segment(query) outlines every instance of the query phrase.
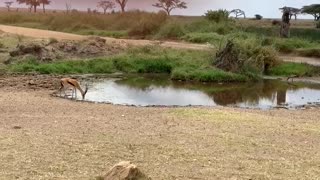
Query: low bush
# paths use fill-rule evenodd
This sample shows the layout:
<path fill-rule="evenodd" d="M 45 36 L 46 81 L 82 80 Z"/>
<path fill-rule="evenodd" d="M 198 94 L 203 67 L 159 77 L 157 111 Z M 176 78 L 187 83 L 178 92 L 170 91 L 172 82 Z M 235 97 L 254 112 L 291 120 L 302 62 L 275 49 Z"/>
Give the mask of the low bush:
<path fill-rule="evenodd" d="M 256 20 L 262 20 L 263 18 L 264 17 L 258 14 L 256 14 L 255 17 Z"/>
<path fill-rule="evenodd" d="M 209 10 L 205 13 L 206 20 L 207 18 L 209 21 L 213 21 L 217 23 L 224 22 L 224 21 L 228 21 L 229 17 L 229 11 L 221 9 L 217 11 Z"/>
<path fill-rule="evenodd" d="M 185 35 L 185 31 L 183 25 L 178 22 L 171 22 L 162 26 L 159 31 L 155 37 L 157 38 L 155 39 L 179 39 L 183 36 Z"/>
<path fill-rule="evenodd" d="M 183 37 L 181 38 L 183 39 L 190 42 L 197 43 L 208 43 L 206 42 L 214 43 L 218 43 L 223 40 L 224 37 L 223 36 L 213 32 L 214 33 L 189 33 L 187 34 Z"/>
<path fill-rule="evenodd" d="M 131 36 L 135 36 L 143 38 L 147 37 L 148 35 L 155 34 L 159 30 L 161 26 L 163 26 L 167 19 L 167 15 L 161 12 L 159 13 L 151 13 L 147 15 L 143 18 L 141 19 L 129 30 L 128 35 Z"/>

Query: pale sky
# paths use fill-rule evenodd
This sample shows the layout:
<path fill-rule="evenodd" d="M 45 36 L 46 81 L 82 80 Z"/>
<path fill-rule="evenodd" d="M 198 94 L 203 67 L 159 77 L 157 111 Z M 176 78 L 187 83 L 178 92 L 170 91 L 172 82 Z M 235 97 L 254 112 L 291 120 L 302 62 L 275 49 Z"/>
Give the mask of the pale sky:
<path fill-rule="evenodd" d="M 237 8 L 241 9 L 245 11 L 248 17 L 252 17 L 256 14 L 260 14 L 266 18 L 281 18 L 281 12 L 277 9 L 284 6 L 296 7 L 300 8 L 305 5 L 316 4 L 320 4 L 320 0 L 185 0 L 188 5 L 188 9 L 182 10 L 174 10 L 171 14 L 180 15 L 202 15 L 209 9 L 221 9 L 219 8 L 230 10 Z M 72 5 L 72 8 L 77 9 L 86 10 L 89 6 L 92 10 L 96 8 L 96 4 L 98 0 L 52 0 L 52 4 L 47 8 L 54 9 L 60 9 L 65 7 L 65 3 L 69 1 Z M 139 9 L 143 10 L 152 11 L 157 10 L 151 6 L 156 0 L 129 0 L 127 9 Z M 301 18 L 312 18 L 309 16 L 301 16 Z M 4 2 L 9 0 L 1 0 L 3 5 L 3 1 Z"/>

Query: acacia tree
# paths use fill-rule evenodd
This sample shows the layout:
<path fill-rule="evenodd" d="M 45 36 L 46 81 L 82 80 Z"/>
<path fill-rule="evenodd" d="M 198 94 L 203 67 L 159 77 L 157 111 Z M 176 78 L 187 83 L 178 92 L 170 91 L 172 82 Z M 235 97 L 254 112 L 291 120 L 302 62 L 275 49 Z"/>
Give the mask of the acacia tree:
<path fill-rule="evenodd" d="M 16 1 L 20 4 L 25 4 L 29 6 L 30 6 L 30 11 L 31 11 L 33 7 L 35 13 L 36 11 L 37 13 L 37 7 L 40 6 L 40 0 L 18 0 Z"/>
<path fill-rule="evenodd" d="M 65 5 L 66 9 L 66 13 L 69 14 L 72 8 L 72 7 L 71 3 L 66 3 Z"/>
<path fill-rule="evenodd" d="M 13 3 L 12 1 L 8 2 L 4 2 L 6 7 L 7 7 L 9 13 L 11 7 Z"/>
<path fill-rule="evenodd" d="M 314 16 L 314 20 L 317 21 L 319 21 L 320 19 L 320 4 L 311 4 L 313 5 L 305 6 L 302 8 L 302 13 L 309 14 L 313 16 Z"/>
<path fill-rule="evenodd" d="M 52 2 L 49 0 L 40 0 L 41 5 L 42 4 L 44 14 L 46 11 L 45 6 L 50 4 Z"/>
<path fill-rule="evenodd" d="M 290 13 L 290 21 L 292 18 L 292 16 L 294 16 L 296 21 L 297 19 L 297 15 L 301 13 L 301 9 L 296 8 L 292 7 L 288 7 L 284 6 L 286 7 L 279 8 L 282 12 L 287 11 Z"/>
<path fill-rule="evenodd" d="M 122 12 L 125 12 L 125 8 L 128 2 L 128 0 L 115 0 L 116 3 L 119 4 L 120 7 Z"/>
<path fill-rule="evenodd" d="M 184 2 L 180 0 L 158 0 L 159 2 L 152 5 L 155 7 L 160 8 L 166 11 L 169 16 L 171 12 L 174 9 L 186 9 L 187 7 L 187 6 L 186 2 Z"/>
<path fill-rule="evenodd" d="M 246 18 L 245 12 L 243 10 L 239 9 L 233 9 L 235 10 L 231 10 L 230 13 L 231 14 L 235 14 L 236 18 L 236 19 L 240 16 L 244 16 L 242 17 Z"/>
<path fill-rule="evenodd" d="M 107 11 L 109 9 L 111 9 L 111 10 L 115 8 L 115 3 L 111 1 L 106 0 L 103 0 L 99 1 L 97 6 L 98 8 L 102 8 L 104 12 L 105 15 Z"/>

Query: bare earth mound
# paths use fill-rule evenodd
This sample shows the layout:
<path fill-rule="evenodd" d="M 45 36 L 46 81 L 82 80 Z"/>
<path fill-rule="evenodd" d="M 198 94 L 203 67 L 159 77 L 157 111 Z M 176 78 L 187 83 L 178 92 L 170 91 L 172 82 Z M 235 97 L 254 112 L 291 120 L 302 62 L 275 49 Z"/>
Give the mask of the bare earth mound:
<path fill-rule="evenodd" d="M 319 115 L 320 109 L 313 109 L 293 111 L 281 110 L 266 111 L 224 108 L 140 108 L 76 102 L 52 97 L 48 95 L 53 91 L 46 88 L 30 88 L 27 84 L 31 81 L 26 78 L 20 85 L 7 86 L 11 77 L 0 78 L 0 84 L 7 82 L 6 86 L 0 86 L 0 179 L 94 179 L 98 176 L 104 176 L 108 168 L 121 161 L 132 161 L 144 172 L 153 179 L 271 179 L 318 179 L 320 172 L 320 141 L 319 137 L 320 127 Z"/>

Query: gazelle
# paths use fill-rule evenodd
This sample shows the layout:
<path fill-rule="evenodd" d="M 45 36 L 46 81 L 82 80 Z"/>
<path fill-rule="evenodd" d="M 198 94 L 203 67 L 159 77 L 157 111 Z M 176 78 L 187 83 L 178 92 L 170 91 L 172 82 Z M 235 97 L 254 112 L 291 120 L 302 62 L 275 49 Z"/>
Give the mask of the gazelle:
<path fill-rule="evenodd" d="M 69 78 L 62 78 L 60 81 L 61 86 L 59 90 L 61 95 L 62 88 L 63 89 L 65 94 L 67 93 L 65 92 L 66 88 L 71 87 L 73 89 L 72 94 L 72 98 L 74 93 L 75 93 L 75 99 L 77 95 L 76 93 L 77 89 L 81 92 L 82 98 L 83 99 L 85 99 L 85 96 L 88 90 L 88 86 L 86 84 L 86 87 L 84 91 L 80 86 L 79 82 L 77 80 Z"/>

